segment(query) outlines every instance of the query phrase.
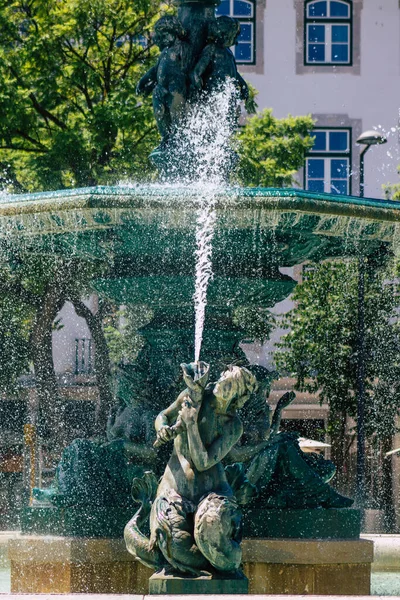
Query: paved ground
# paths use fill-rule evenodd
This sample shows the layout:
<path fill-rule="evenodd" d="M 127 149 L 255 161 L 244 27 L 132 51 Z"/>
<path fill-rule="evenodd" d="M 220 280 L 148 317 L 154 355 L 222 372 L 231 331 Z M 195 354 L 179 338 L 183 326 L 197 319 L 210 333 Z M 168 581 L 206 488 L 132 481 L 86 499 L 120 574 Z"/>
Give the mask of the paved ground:
<path fill-rule="evenodd" d="M 388 596 L 400 598 L 400 572 L 393 573 L 381 572 L 372 573 L 371 580 L 371 594 L 374 596 Z M 9 594 L 10 590 L 10 570 L 6 566 L 0 569 L 0 599 L 3 594 Z M 128 598 L 131 600 L 142 600 L 142 596 L 133 596 L 115 595 L 115 599 L 122 600 Z M 10 595 L 10 598 L 17 600 L 20 598 L 27 600 L 27 595 Z M 66 596 L 49 595 L 48 598 L 52 600 L 59 598 L 66 600 Z M 40 595 L 36 596 L 41 600 L 45 600 L 48 595 Z M 84 596 L 86 600 L 97 597 L 88 594 Z M 215 596 L 202 597 L 211 600 L 218 597 Z M 261 600 L 262 596 L 254 596 L 254 598 Z M 268 596 L 268 600 L 272 600 L 276 597 Z M 226 596 L 220 596 L 219 598 L 226 600 Z M 195 600 L 196 596 L 191 596 L 191 600 Z M 330 596 L 328 600 L 333 600 L 334 596 Z M 355 599 L 362 597 L 351 596 Z M 173 596 L 177 600 L 180 596 Z M 101 594 L 99 598 L 105 598 Z M 282 598 L 282 596 L 278 596 L 275 598 Z M 247 599 L 253 596 L 246 596 Z M 107 598 L 112 598 L 108 594 Z M 240 596 L 235 596 L 238 600 Z M 75 597 L 81 595 L 72 595 Z M 155 596 L 151 596 L 150 598 L 155 598 Z M 161 599 L 162 596 L 156 596 Z M 301 598 L 299 595 L 295 598 Z M 30 598 L 34 598 L 33 594 Z M 343 600 L 342 596 L 339 597 Z"/>
<path fill-rule="evenodd" d="M 61 595 L 51 595 L 47 594 L 35 595 L 23 595 L 19 594 L 11 595 L 4 595 L 0 594 L 0 600 L 3 598 L 9 600 L 104 600 L 104 595 L 81 594 Z M 227 599 L 227 595 L 191 595 L 190 600 L 230 600 L 230 598 L 237 600 L 279 600 L 293 598 L 293 596 L 285 595 L 280 595 L 276 596 L 272 595 L 267 596 L 261 595 L 238 595 L 232 596 Z M 106 600 L 177 600 L 182 599 L 189 600 L 188 596 L 184 596 L 176 595 L 172 596 L 160 595 L 145 596 L 139 595 L 108 595 Z M 346 598 L 353 600 L 371 600 L 371 596 L 314 596 L 309 595 L 305 596 L 296 596 L 296 600 L 311 600 L 342 600 Z M 384 600 L 386 596 L 375 596 L 376 600 Z"/>

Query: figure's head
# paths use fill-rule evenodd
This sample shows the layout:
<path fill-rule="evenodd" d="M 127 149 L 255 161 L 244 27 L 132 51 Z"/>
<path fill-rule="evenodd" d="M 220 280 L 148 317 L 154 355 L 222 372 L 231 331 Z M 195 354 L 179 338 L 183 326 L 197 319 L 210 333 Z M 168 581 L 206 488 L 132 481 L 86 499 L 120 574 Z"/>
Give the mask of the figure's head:
<path fill-rule="evenodd" d="M 167 15 L 160 18 L 156 23 L 154 29 L 154 43 L 162 50 L 174 44 L 177 38 L 182 39 L 186 36 L 186 32 L 178 19 L 175 16 Z"/>
<path fill-rule="evenodd" d="M 257 381 L 250 371 L 243 367 L 233 366 L 223 372 L 218 380 L 215 384 L 213 389 L 213 393 L 216 400 L 217 410 L 224 413 L 233 412 L 243 407 L 257 387 Z"/>
<path fill-rule="evenodd" d="M 226 16 L 220 16 L 215 21 L 210 24 L 210 29 L 209 33 L 211 38 L 219 45 L 228 48 L 236 44 L 240 31 L 240 23 L 236 19 Z"/>

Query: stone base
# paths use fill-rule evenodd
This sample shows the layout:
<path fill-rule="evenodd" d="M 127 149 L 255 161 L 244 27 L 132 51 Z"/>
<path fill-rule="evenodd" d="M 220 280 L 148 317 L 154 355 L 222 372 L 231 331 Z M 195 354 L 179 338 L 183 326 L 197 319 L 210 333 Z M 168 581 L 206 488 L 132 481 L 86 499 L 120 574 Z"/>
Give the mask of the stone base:
<path fill-rule="evenodd" d="M 214 595 L 221 594 L 235 595 L 248 593 L 248 581 L 246 577 L 238 578 L 231 578 L 220 576 L 216 576 L 186 577 L 166 574 L 163 572 L 156 573 L 149 578 L 149 595 L 197 595 L 210 594 Z"/>
<path fill-rule="evenodd" d="M 147 594 L 150 586 L 150 594 L 247 594 L 265 594 L 365 595 L 370 593 L 370 575 L 373 556 L 373 542 L 368 540 L 337 540 L 243 539 L 243 570 L 248 579 L 190 578 L 152 575 L 152 571 L 135 560 L 127 551 L 123 539 L 95 539 L 46 536 L 21 536 L 9 540 L 8 554 L 11 565 L 11 593 L 72 593 Z"/>
<path fill-rule="evenodd" d="M 148 582 L 152 571 L 136 561 L 127 551 L 123 540 L 51 537 L 22 536 L 9 541 L 8 554 L 11 565 L 11 593 L 47 593 L 58 594 L 73 593 L 146 594 L 148 590 Z"/>
<path fill-rule="evenodd" d="M 249 580 L 249 594 L 332 595 L 370 595 L 371 564 L 373 560 L 373 543 L 366 540 L 338 540 L 246 539 L 242 542 L 244 571 Z"/>

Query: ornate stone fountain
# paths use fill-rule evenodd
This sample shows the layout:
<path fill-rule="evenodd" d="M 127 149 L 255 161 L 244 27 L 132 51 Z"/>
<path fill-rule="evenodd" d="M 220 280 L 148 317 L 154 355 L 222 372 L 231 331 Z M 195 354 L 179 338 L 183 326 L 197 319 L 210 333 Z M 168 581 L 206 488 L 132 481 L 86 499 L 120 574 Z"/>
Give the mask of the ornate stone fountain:
<path fill-rule="evenodd" d="M 165 460 L 148 450 L 154 440 L 156 447 L 174 437 L 174 451 L 154 500 L 156 485 L 150 474 L 134 481 L 134 495 L 143 505 L 131 520 L 133 509 L 128 506 L 96 506 L 89 494 L 70 503 L 59 481 L 50 497 L 53 506 L 33 506 L 26 509 L 22 525 L 26 534 L 58 534 L 53 540 L 63 559 L 55 560 L 50 541 L 28 536 L 12 544 L 10 551 L 14 567 L 13 591 L 70 591 L 145 592 L 149 575 L 144 567 L 134 566 L 118 541 L 124 526 L 128 549 L 141 563 L 165 570 L 152 578 L 150 593 L 244 593 L 248 582 L 241 572 L 239 499 L 245 504 L 243 562 L 252 592 L 368 593 L 371 544 L 359 540 L 360 519 L 358 511 L 349 508 L 350 502 L 332 491 L 327 482 L 333 473 L 331 467 L 312 466 L 305 460 L 294 439 L 277 437 L 277 430 L 262 438 L 263 452 L 254 450 L 251 465 L 222 468 L 222 461 L 237 451 L 242 429 L 235 412 L 245 402 L 266 402 L 255 397 L 264 390 L 251 372 L 234 366 L 218 381 L 223 366 L 242 356 L 237 346 L 244 333 L 231 321 L 235 307 L 270 307 L 288 297 L 296 283 L 279 269 L 315 260 L 373 252 L 377 244 L 397 249 L 399 213 L 396 203 L 287 190 L 229 188 L 220 184 L 235 161 L 235 153 L 225 144 L 225 170 L 213 195 L 215 222 L 212 259 L 214 276 L 209 285 L 202 358 L 208 362 L 189 364 L 193 356 L 194 250 L 196 233 L 196 210 L 203 202 L 196 187 L 148 186 L 83 189 L 14 197 L 0 203 L 0 224 L 8 251 L 15 245 L 22 254 L 50 252 L 62 258 L 104 262 L 106 275 L 92 278 L 92 289 L 119 304 L 145 304 L 153 309 L 153 320 L 142 331 L 147 343 L 136 362 L 137 377 L 132 392 L 132 411 L 142 395 L 152 399 L 152 405 L 139 404 L 150 420 L 159 412 L 153 439 L 141 442 L 147 453 L 142 468 L 163 471 Z M 161 59 L 139 82 L 138 93 L 151 93 L 162 143 L 151 155 L 163 178 L 190 178 L 196 158 L 196 146 L 186 145 L 182 156 L 181 132 L 191 115 L 229 80 L 231 84 L 227 106 L 228 132 L 236 127 L 238 101 L 248 99 L 248 88 L 238 73 L 230 48 L 239 32 L 236 21 L 227 17 L 215 19 L 216 0 L 176 0 L 177 17 L 165 16 L 155 26 Z M 295 495 L 283 489 L 259 503 L 256 498 L 266 487 L 263 477 L 273 461 L 277 478 L 283 462 L 301 491 Z M 64 588 L 41 588 L 40 568 L 42 563 L 52 563 L 55 582 L 68 564 L 69 580 Z M 152 501 L 151 538 L 141 532 L 144 507 L 149 510 Z M 176 399 L 179 364 L 185 362 L 184 377 L 188 388 Z M 221 390 L 232 375 L 241 391 L 231 397 Z M 189 461 L 190 470 L 176 474 L 177 456 Z M 186 545 L 175 541 L 176 530 L 187 538 Z M 200 484 L 203 471 L 210 476 L 207 485 Z M 171 518 L 180 520 L 179 528 L 169 527 Z M 293 398 L 282 398 L 280 410 Z M 68 476 L 68 459 L 62 472 Z M 125 588 L 115 582 L 125 578 Z M 212 386 L 205 386 L 209 375 Z"/>

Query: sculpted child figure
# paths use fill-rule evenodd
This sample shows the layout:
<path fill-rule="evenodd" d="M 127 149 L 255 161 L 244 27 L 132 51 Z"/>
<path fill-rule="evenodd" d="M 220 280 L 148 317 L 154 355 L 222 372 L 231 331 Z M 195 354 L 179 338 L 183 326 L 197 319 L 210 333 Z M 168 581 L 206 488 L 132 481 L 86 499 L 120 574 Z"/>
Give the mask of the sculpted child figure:
<path fill-rule="evenodd" d="M 246 368 L 232 367 L 223 373 L 216 383 L 205 387 L 209 367 L 202 362 L 195 365 L 182 365 L 187 389 L 181 393 L 175 402 L 157 416 L 155 425 L 160 443 L 174 438 L 173 452 L 157 490 L 150 514 L 150 539 L 147 544 L 145 536 L 139 537 L 137 513 L 125 528 L 125 540 L 129 551 L 146 564 L 180 573 L 196 575 L 214 570 L 237 574 L 241 561 L 240 535 L 241 529 L 241 512 L 226 477 L 222 461 L 242 435 L 242 425 L 236 411 L 244 406 L 257 384 L 255 377 Z M 194 377 L 194 368 L 203 370 L 200 377 Z"/>
<path fill-rule="evenodd" d="M 246 83 L 237 70 L 235 59 L 230 47 L 236 44 L 240 31 L 240 23 L 235 19 L 225 16 L 221 16 L 209 24 L 209 37 L 212 42 L 205 46 L 195 67 L 190 75 L 192 89 L 199 91 L 203 89 L 209 92 L 219 89 L 224 82 L 228 79 L 232 80 L 238 90 L 240 99 L 247 101 L 249 98 L 249 91 Z M 253 112 L 253 107 L 249 105 L 249 112 Z"/>
<path fill-rule="evenodd" d="M 186 33 L 180 22 L 176 17 L 167 15 L 158 20 L 155 26 L 154 42 L 161 50 L 160 56 L 155 66 L 150 69 L 140 80 L 137 87 L 136 93 L 146 95 L 153 93 L 153 105 L 154 113 L 163 144 L 167 142 L 174 125 L 179 121 L 186 103 L 187 93 L 188 48 L 188 44 L 184 40 Z"/>

